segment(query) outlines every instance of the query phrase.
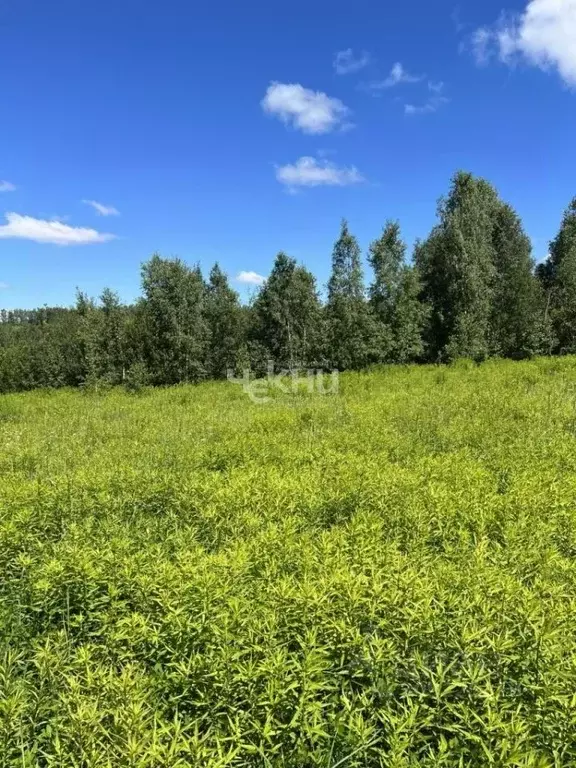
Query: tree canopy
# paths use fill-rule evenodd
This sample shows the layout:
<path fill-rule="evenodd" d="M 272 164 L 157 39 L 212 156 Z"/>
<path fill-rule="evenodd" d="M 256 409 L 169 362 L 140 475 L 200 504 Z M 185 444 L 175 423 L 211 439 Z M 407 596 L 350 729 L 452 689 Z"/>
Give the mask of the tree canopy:
<path fill-rule="evenodd" d="M 410 258 L 399 221 L 387 220 L 379 236 L 368 245 L 365 260 L 372 273 L 366 287 L 361 247 L 345 219 L 332 249 L 331 270 L 323 302 L 313 273 L 284 252 L 278 252 L 269 276 L 249 304 L 243 304 L 220 265 L 214 264 L 206 280 L 199 266 L 154 254 L 141 268 L 142 295 L 128 306 L 108 287 L 95 301 L 79 290 L 75 306 L 0 311 L 0 392 L 42 387 L 171 384 L 226 376 L 229 371 L 280 369 L 330 367 L 355 370 L 377 363 L 440 362 L 465 357 L 480 361 L 492 356 L 523 358 L 538 354 L 576 352 L 576 197 L 568 205 L 546 261 L 535 267 L 531 244 L 519 216 L 488 181 L 460 171 L 452 179 L 447 195 L 439 200 L 436 223 L 426 239 L 416 241 Z"/>

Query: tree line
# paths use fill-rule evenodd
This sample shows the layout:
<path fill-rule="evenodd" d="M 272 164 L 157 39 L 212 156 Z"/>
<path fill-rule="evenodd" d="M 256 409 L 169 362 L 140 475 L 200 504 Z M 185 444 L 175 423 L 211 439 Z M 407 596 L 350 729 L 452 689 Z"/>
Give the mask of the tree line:
<path fill-rule="evenodd" d="M 124 385 L 135 389 L 147 384 L 165 385 L 225 377 L 229 369 L 265 373 L 270 359 L 277 368 L 313 368 L 361 369 L 379 363 L 442 362 L 464 357 L 480 361 L 489 357 L 525 358 L 539 354 L 576 353 L 576 198 L 569 204 L 545 262 L 535 266 L 530 241 L 517 214 L 488 181 L 460 171 L 453 177 L 448 194 L 439 201 L 436 224 L 427 238 L 416 243 L 411 261 L 397 221 L 387 221 L 380 236 L 369 245 L 367 259 L 373 276 L 366 287 L 359 244 L 344 220 L 334 246 L 326 299 L 322 302 L 313 273 L 282 252 L 277 255 L 271 273 L 249 305 L 243 305 L 217 263 L 206 281 L 199 267 L 155 254 L 142 268 L 142 296 L 133 304 L 125 306 L 114 292 L 106 288 L 97 302 L 79 291 L 75 306 L 0 312 L 0 391 L 5 392 L 43 387 Z"/>

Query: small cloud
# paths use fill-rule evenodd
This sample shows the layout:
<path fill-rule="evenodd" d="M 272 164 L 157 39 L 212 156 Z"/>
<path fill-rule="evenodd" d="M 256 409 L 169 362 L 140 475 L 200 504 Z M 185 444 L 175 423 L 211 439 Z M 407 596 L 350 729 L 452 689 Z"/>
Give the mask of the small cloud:
<path fill-rule="evenodd" d="M 330 97 L 325 93 L 310 90 L 299 84 L 285 84 L 274 82 L 269 86 L 261 104 L 264 111 L 279 118 L 285 123 L 310 134 L 321 134 L 328 133 L 340 127 L 346 127 L 345 122 L 350 110 L 338 99 Z"/>
<path fill-rule="evenodd" d="M 523 13 L 503 15 L 497 23 L 489 27 L 482 27 L 474 32 L 470 40 L 470 46 L 477 63 L 483 65 L 496 58 L 506 64 L 513 64 L 520 60 L 546 71 L 554 68 L 568 86 L 576 87 L 576 2 L 572 0 L 529 0 Z"/>
<path fill-rule="evenodd" d="M 118 210 L 114 207 L 105 205 L 93 200 L 84 199 L 82 202 L 94 208 L 98 215 L 105 216 L 116 216 L 120 215 Z"/>
<path fill-rule="evenodd" d="M 404 110 L 406 115 L 430 114 L 436 112 L 445 104 L 450 101 L 446 97 L 435 95 L 430 98 L 427 102 L 421 105 L 405 104 Z"/>
<path fill-rule="evenodd" d="M 334 68 L 337 74 L 344 75 L 356 72 L 367 66 L 370 61 L 370 57 L 367 51 L 363 51 L 357 59 L 354 55 L 353 50 L 350 48 L 336 53 L 333 63 Z"/>
<path fill-rule="evenodd" d="M 428 90 L 436 94 L 441 94 L 444 90 L 445 84 L 441 81 L 436 82 L 434 81 L 428 81 Z"/>
<path fill-rule="evenodd" d="M 493 54 L 494 35 L 492 31 L 485 27 L 481 27 L 472 34 L 471 41 L 471 49 L 477 65 L 482 66 L 486 65 L 489 61 Z"/>
<path fill-rule="evenodd" d="M 366 181 L 355 166 L 342 167 L 326 160 L 318 160 L 312 157 L 301 157 L 295 163 L 276 167 L 276 177 L 279 182 L 287 186 L 289 190 L 294 191 L 299 187 L 334 186 L 345 186 L 359 183 Z"/>
<path fill-rule="evenodd" d="M 418 106 L 411 104 L 405 104 L 404 108 L 405 114 L 409 115 L 424 114 L 433 112 L 434 110 L 430 103 L 425 103 L 427 104 Z"/>
<path fill-rule="evenodd" d="M 80 245 L 106 242 L 115 238 L 113 234 L 100 233 L 94 229 L 69 226 L 55 219 L 51 220 L 43 220 L 10 212 L 5 214 L 7 223 L 0 226 L 0 238 L 24 239 L 40 243 L 48 243 L 60 245 Z"/>
<path fill-rule="evenodd" d="M 5 290 L 9 288 L 9 285 L 6 283 L 2 281 L 0 281 L 0 290 Z"/>
<path fill-rule="evenodd" d="M 261 275 L 253 271 L 242 271 L 238 273 L 235 279 L 238 283 L 249 285 L 255 285 L 259 286 L 263 284 L 266 279 Z"/>
<path fill-rule="evenodd" d="M 16 186 L 10 182 L 5 180 L 0 180 L 0 193 L 5 192 L 9 192 L 14 191 L 16 190 Z"/>
<path fill-rule="evenodd" d="M 393 66 L 390 73 L 386 79 L 379 81 L 373 81 L 367 85 L 367 89 L 374 91 L 382 90 L 392 88 L 398 85 L 420 82 L 423 77 L 412 75 L 406 71 L 401 63 L 397 62 Z"/>

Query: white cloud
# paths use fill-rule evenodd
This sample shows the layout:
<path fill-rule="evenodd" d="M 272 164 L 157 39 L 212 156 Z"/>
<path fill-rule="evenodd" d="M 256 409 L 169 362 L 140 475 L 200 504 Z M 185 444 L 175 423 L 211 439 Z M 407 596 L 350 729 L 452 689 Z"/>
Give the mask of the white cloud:
<path fill-rule="evenodd" d="M 4 290 L 9 288 L 9 285 L 6 283 L 2 281 L 0 281 L 0 290 Z"/>
<path fill-rule="evenodd" d="M 288 164 L 276 168 L 276 177 L 278 181 L 293 190 L 299 187 L 332 186 L 345 186 L 363 182 L 365 180 L 356 167 L 340 167 L 333 163 L 326 160 L 319 161 L 312 157 L 301 157 L 293 164 Z"/>
<path fill-rule="evenodd" d="M 421 81 L 422 77 L 412 75 L 406 71 L 401 63 L 397 62 L 393 66 L 390 73 L 386 79 L 369 83 L 368 88 L 372 90 L 377 90 L 388 89 L 404 83 L 415 83 Z"/>
<path fill-rule="evenodd" d="M 440 95 L 433 95 L 428 101 L 421 105 L 405 104 L 404 109 L 406 115 L 430 114 L 437 111 L 446 103 L 450 100 Z"/>
<path fill-rule="evenodd" d="M 0 180 L 0 193 L 5 192 L 15 191 L 16 190 L 16 186 L 10 182 L 5 180 Z"/>
<path fill-rule="evenodd" d="M 334 68 L 337 74 L 342 75 L 353 73 L 358 71 L 367 66 L 370 60 L 369 54 L 365 51 L 362 52 L 358 58 L 355 58 L 353 50 L 350 48 L 336 53 L 333 63 Z"/>
<path fill-rule="evenodd" d="M 490 59 L 492 55 L 494 36 L 492 31 L 485 27 L 481 27 L 473 33 L 471 40 L 472 51 L 478 65 L 481 66 L 485 65 Z"/>
<path fill-rule="evenodd" d="M 93 200 L 84 199 L 82 202 L 93 207 L 98 214 L 102 216 L 116 216 L 120 215 L 118 210 L 114 207 L 105 205 Z"/>
<path fill-rule="evenodd" d="M 404 104 L 404 110 L 406 115 L 430 114 L 436 112 L 445 104 L 449 102 L 449 99 L 443 95 L 445 88 L 445 83 L 442 81 L 435 81 L 429 80 L 427 84 L 430 95 L 427 101 L 420 105 L 415 105 L 410 103 Z"/>
<path fill-rule="evenodd" d="M 322 92 L 316 92 L 306 88 L 299 84 L 285 84 L 273 82 L 268 88 L 261 105 L 264 111 L 277 117 L 287 124 L 290 124 L 306 133 L 313 134 L 321 134 L 328 133 L 341 126 L 349 113 L 348 109 L 339 99 L 330 97 Z"/>
<path fill-rule="evenodd" d="M 261 275 L 253 271 L 242 271 L 235 277 L 236 281 L 243 284 L 260 286 L 264 283 L 266 279 Z"/>
<path fill-rule="evenodd" d="M 41 243 L 50 243 L 60 245 L 79 245 L 106 242 L 116 237 L 112 234 L 100 233 L 94 229 L 74 227 L 65 224 L 55 219 L 49 220 L 36 219 L 30 216 L 24 216 L 13 212 L 5 213 L 7 223 L 0 226 L 0 238 L 10 238 L 30 240 Z"/>
<path fill-rule="evenodd" d="M 569 85 L 576 87 L 576 0 L 530 0 L 522 14 L 503 16 L 495 26 L 478 28 L 472 37 L 472 49 L 478 63 L 485 64 L 492 58 L 497 57 L 505 63 L 513 63 L 518 58 L 545 70 L 556 69 L 563 80 Z"/>

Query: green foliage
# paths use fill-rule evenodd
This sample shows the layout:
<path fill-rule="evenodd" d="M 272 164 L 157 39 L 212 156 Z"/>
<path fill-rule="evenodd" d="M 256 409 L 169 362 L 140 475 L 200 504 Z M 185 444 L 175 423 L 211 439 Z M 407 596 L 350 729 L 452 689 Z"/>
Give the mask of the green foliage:
<path fill-rule="evenodd" d="M 546 295 L 548 313 L 555 336 L 555 350 L 564 353 L 570 353 L 576 350 L 576 198 L 574 198 L 564 214 L 559 233 L 550 245 L 550 252 L 547 261 L 538 267 L 538 275 Z"/>
<path fill-rule="evenodd" d="M 509 205 L 503 204 L 497 208 L 494 219 L 493 237 L 495 272 L 491 328 L 492 353 L 513 358 L 529 357 L 547 348 L 546 341 L 550 331 L 545 327 L 544 305 L 544 297 L 540 286 L 534 274 L 534 264 L 531 254 L 531 243 L 524 231 L 519 217 Z"/>
<path fill-rule="evenodd" d="M 251 341 L 259 345 L 265 356 L 273 361 L 280 368 L 293 369 L 301 367 L 310 367 L 318 362 L 321 336 L 321 309 L 314 277 L 309 271 L 281 252 L 277 255 L 270 275 L 253 303 Z M 260 364 L 262 351 L 255 356 Z"/>
<path fill-rule="evenodd" d="M 100 297 L 101 312 L 99 313 L 100 321 L 99 335 L 97 345 L 97 353 L 99 365 L 101 369 L 101 375 L 113 384 L 120 384 L 124 377 L 127 361 L 127 349 L 125 309 L 121 304 L 117 293 L 106 287 Z"/>
<path fill-rule="evenodd" d="M 374 279 L 369 289 L 370 299 L 377 315 L 385 324 L 390 324 L 394 316 L 397 299 L 400 289 L 400 279 L 405 260 L 406 246 L 401 237 L 400 226 L 398 222 L 388 221 L 385 226 L 379 239 L 372 242 L 369 247 L 368 260 L 374 272 Z"/>
<path fill-rule="evenodd" d="M 521 359 L 540 354 L 576 354 L 576 199 L 570 204 L 546 262 L 534 270 L 530 242 L 516 213 L 487 181 L 461 171 L 454 175 L 448 195 L 439 201 L 438 222 L 426 240 L 416 242 L 412 259 L 407 259 L 399 223 L 388 220 L 380 237 L 370 244 L 367 256 L 374 275 L 366 297 L 360 247 L 344 220 L 334 248 L 326 303 L 321 303 L 313 274 L 280 251 L 268 279 L 245 306 L 218 265 L 214 266 L 206 283 L 198 266 L 192 268 L 179 259 L 166 259 L 156 254 L 142 266 L 142 295 L 133 305 L 123 305 L 115 292 L 105 289 L 97 303 L 79 291 L 75 307 L 0 311 L 0 392 L 81 385 L 85 392 L 100 393 L 117 384 L 136 391 L 147 385 L 171 385 L 225 377 L 231 371 L 265 377 L 272 362 L 274 370 L 332 368 L 357 371 L 381 363 L 448 362 L 464 358 L 478 362 L 493 357 Z"/>
<path fill-rule="evenodd" d="M 150 378 L 148 370 L 144 362 L 140 360 L 136 360 L 129 368 L 126 372 L 124 377 L 123 384 L 126 391 L 137 394 L 142 392 L 150 383 Z"/>
<path fill-rule="evenodd" d="M 210 273 L 205 302 L 205 316 L 208 330 L 207 363 L 206 367 L 209 376 L 215 379 L 224 378 L 228 370 L 233 370 L 237 368 L 240 361 L 245 338 L 244 319 L 238 295 L 229 285 L 227 276 L 216 263 Z"/>
<path fill-rule="evenodd" d="M 424 332 L 429 316 L 429 307 L 421 301 L 422 285 L 418 268 L 405 265 L 401 271 L 398 295 L 391 323 L 393 346 L 391 361 L 401 363 L 408 363 L 425 359 Z"/>
<path fill-rule="evenodd" d="M 402 241 L 399 223 L 388 221 L 384 228 L 381 237 L 370 245 L 368 259 L 374 273 L 374 278 L 369 291 L 371 305 L 380 325 L 380 336 L 382 340 L 381 361 L 406 363 L 421 359 L 424 353 L 423 332 L 428 315 L 428 308 L 419 300 L 422 288 L 417 268 L 406 265 L 406 244 Z"/>
<path fill-rule="evenodd" d="M 482 361 L 490 353 L 490 323 L 495 277 L 493 234 L 494 218 L 499 205 L 497 194 L 490 184 L 467 173 L 460 172 L 454 176 L 449 194 L 439 205 L 439 222 L 426 243 L 419 245 L 416 259 L 424 282 L 424 296 L 431 308 L 431 323 L 428 342 L 432 356 L 441 359 L 468 357 Z"/>
<path fill-rule="evenodd" d="M 77 386 L 86 378 L 85 361 L 81 344 L 79 342 L 81 318 L 75 310 L 45 307 L 39 310 L 28 312 L 18 311 L 5 313 L 5 318 L 0 324 L 0 392 L 31 389 L 43 387 Z"/>
<path fill-rule="evenodd" d="M 75 390 L 0 396 L 1 465 L 0 522 L 0 764 L 8 768 L 129 768 L 223 767 L 336 768 L 503 766 L 563 767 L 576 764 L 576 513 L 574 507 L 576 468 L 575 357 L 514 362 L 458 363 L 454 366 L 386 367 L 372 373 L 342 373 L 338 395 L 329 398 L 306 392 L 255 406 L 238 386 L 225 382 L 154 389 L 137 399 L 117 388 L 101 397 L 83 397 Z"/>
<path fill-rule="evenodd" d="M 204 312 L 205 286 L 199 268 L 190 269 L 181 259 L 163 259 L 156 253 L 142 268 L 142 284 L 144 295 L 143 312 L 146 358 L 153 381 L 162 384 L 172 384 L 185 381 L 197 381 L 205 376 L 205 363 L 208 328 Z"/>
<path fill-rule="evenodd" d="M 328 286 L 328 301 L 325 309 L 326 327 L 326 357 L 330 364 L 341 370 L 362 368 L 370 363 L 379 361 L 385 344 L 385 334 L 366 301 L 359 246 L 357 240 L 349 231 L 347 222 L 343 219 L 339 237 L 334 246 L 332 257 L 332 270 Z"/>

